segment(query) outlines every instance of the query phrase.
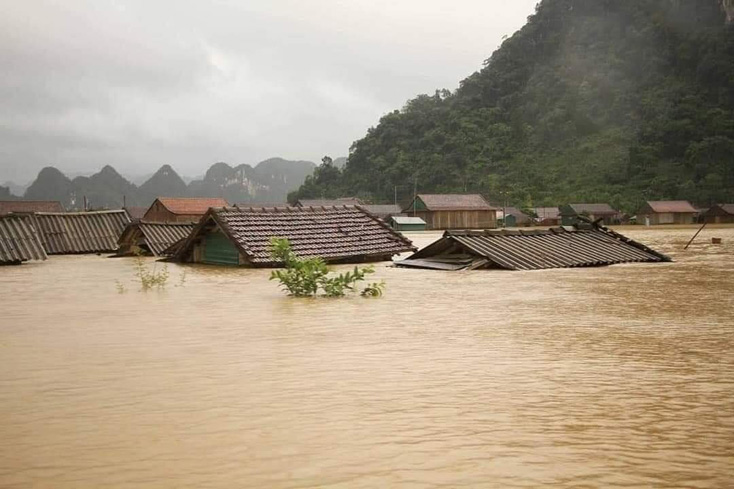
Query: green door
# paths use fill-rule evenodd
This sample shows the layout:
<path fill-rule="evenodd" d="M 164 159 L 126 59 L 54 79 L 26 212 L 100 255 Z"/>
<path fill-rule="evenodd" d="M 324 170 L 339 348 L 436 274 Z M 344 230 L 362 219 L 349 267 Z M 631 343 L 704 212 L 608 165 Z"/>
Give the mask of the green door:
<path fill-rule="evenodd" d="M 220 265 L 239 265 L 239 251 L 230 240 L 224 235 L 220 233 L 211 233 L 206 236 L 204 255 L 204 263 Z"/>

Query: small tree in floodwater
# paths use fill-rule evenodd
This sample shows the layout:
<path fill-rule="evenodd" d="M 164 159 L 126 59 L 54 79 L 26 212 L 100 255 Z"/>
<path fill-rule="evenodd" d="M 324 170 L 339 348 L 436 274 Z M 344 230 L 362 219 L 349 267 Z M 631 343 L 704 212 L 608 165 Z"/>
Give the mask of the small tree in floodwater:
<path fill-rule="evenodd" d="M 272 271 L 270 280 L 278 279 L 283 287 L 291 295 L 297 297 L 309 297 L 318 295 L 320 289 L 323 295 L 329 297 L 343 297 L 348 292 L 356 292 L 358 282 L 364 281 L 366 276 L 374 272 L 374 267 L 370 266 L 360 268 L 355 266 L 353 271 L 330 276 L 330 271 L 325 262 L 320 258 L 300 258 L 293 252 L 290 242 L 283 238 L 271 238 L 271 255 L 275 261 L 284 263 L 285 269 Z M 369 284 L 359 293 L 364 297 L 377 297 L 382 295 L 386 284 L 382 281 Z"/>

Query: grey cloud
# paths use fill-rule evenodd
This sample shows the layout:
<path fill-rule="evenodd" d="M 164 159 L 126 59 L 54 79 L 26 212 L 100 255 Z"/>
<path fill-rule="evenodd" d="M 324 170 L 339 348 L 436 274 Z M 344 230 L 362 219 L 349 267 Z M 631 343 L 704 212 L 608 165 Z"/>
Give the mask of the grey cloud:
<path fill-rule="evenodd" d="M 386 112 L 402 106 L 410 97 L 439 88 L 455 88 L 461 79 L 479 68 L 504 37 L 520 27 L 533 9 L 536 0 L 458 0 L 452 3 L 433 0 L 349 0 L 301 0 L 176 2 L 170 1 L 81 0 L 72 2 L 34 0 L 8 3 L 0 20 L 0 136 L 0 179 L 29 180 L 42 166 L 53 165 L 70 172 L 94 170 L 111 163 L 124 173 L 146 173 L 167 162 L 185 174 L 198 174 L 216 160 L 249 164 L 271 156 L 317 160 L 324 154 L 340 155 Z"/>

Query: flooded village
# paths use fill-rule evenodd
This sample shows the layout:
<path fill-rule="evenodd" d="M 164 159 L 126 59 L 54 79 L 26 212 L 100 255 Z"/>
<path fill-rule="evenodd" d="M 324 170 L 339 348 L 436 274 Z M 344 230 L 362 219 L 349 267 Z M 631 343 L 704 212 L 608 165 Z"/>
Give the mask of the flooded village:
<path fill-rule="evenodd" d="M 712 221 L 687 250 L 683 250 L 700 224 L 605 227 L 601 217 L 584 215 L 573 226 L 497 228 L 497 209 L 475 196 L 420 196 L 423 218 L 412 216 L 413 203 L 399 213 L 423 223 L 419 230 L 396 231 L 401 215 L 376 216 L 357 203 L 317 202 L 320 207 L 209 207 L 211 202 L 160 197 L 150 208 L 161 222 L 136 219 L 125 212 L 11 212 L 0 219 L 0 250 L 4 259 L 29 261 L 0 268 L 3 305 L 0 382 L 2 487 L 90 487 L 99 485 L 161 487 L 371 487 L 401 484 L 421 486 L 437 479 L 476 487 L 488 480 L 501 487 L 578 484 L 606 485 L 724 487 L 734 455 L 731 378 L 734 332 L 734 227 Z M 273 233 L 291 236 L 299 252 L 323 255 L 338 271 L 351 269 L 349 262 L 377 261 L 375 277 L 388 285 L 380 299 L 299 299 L 286 296 L 269 278 L 268 238 Z M 136 259 L 159 268 L 168 259 L 169 285 L 143 293 L 134 272 Z M 462 231 L 465 220 L 485 221 L 495 230 Z M 453 230 L 437 229 L 437 222 L 457 224 Z M 417 269 L 392 266 L 423 262 Z"/>
<path fill-rule="evenodd" d="M 601 488 L 716 489 L 734 487 L 734 0 L 562 0 L 238 1 L 30 0 L 6 3 L 0 16 L 0 400 L 0 489 L 144 489 Z"/>

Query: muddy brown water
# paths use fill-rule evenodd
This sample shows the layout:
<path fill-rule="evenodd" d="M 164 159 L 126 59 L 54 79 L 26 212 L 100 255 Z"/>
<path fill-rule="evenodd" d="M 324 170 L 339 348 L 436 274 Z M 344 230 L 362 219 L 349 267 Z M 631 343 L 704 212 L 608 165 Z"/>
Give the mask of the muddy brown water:
<path fill-rule="evenodd" d="M 133 261 L 92 256 L 55 257 L 44 263 L 0 268 L 0 487 L 9 488 L 462 487 L 734 487 L 734 228 L 708 228 L 687 252 L 681 250 L 696 229 L 630 229 L 624 233 L 674 257 L 676 263 L 530 272 L 440 272 L 377 267 L 376 278 L 387 281 L 387 294 L 381 299 L 310 300 L 286 298 L 268 278 L 269 271 L 188 266 L 183 286 L 177 286 L 184 267 L 169 265 L 171 276 L 167 290 L 139 293 L 132 280 Z M 437 234 L 412 234 L 416 244 L 428 244 Z M 119 295 L 115 281 L 122 281 L 128 292 Z M 723 238 L 723 245 L 710 245 L 712 235 Z"/>

